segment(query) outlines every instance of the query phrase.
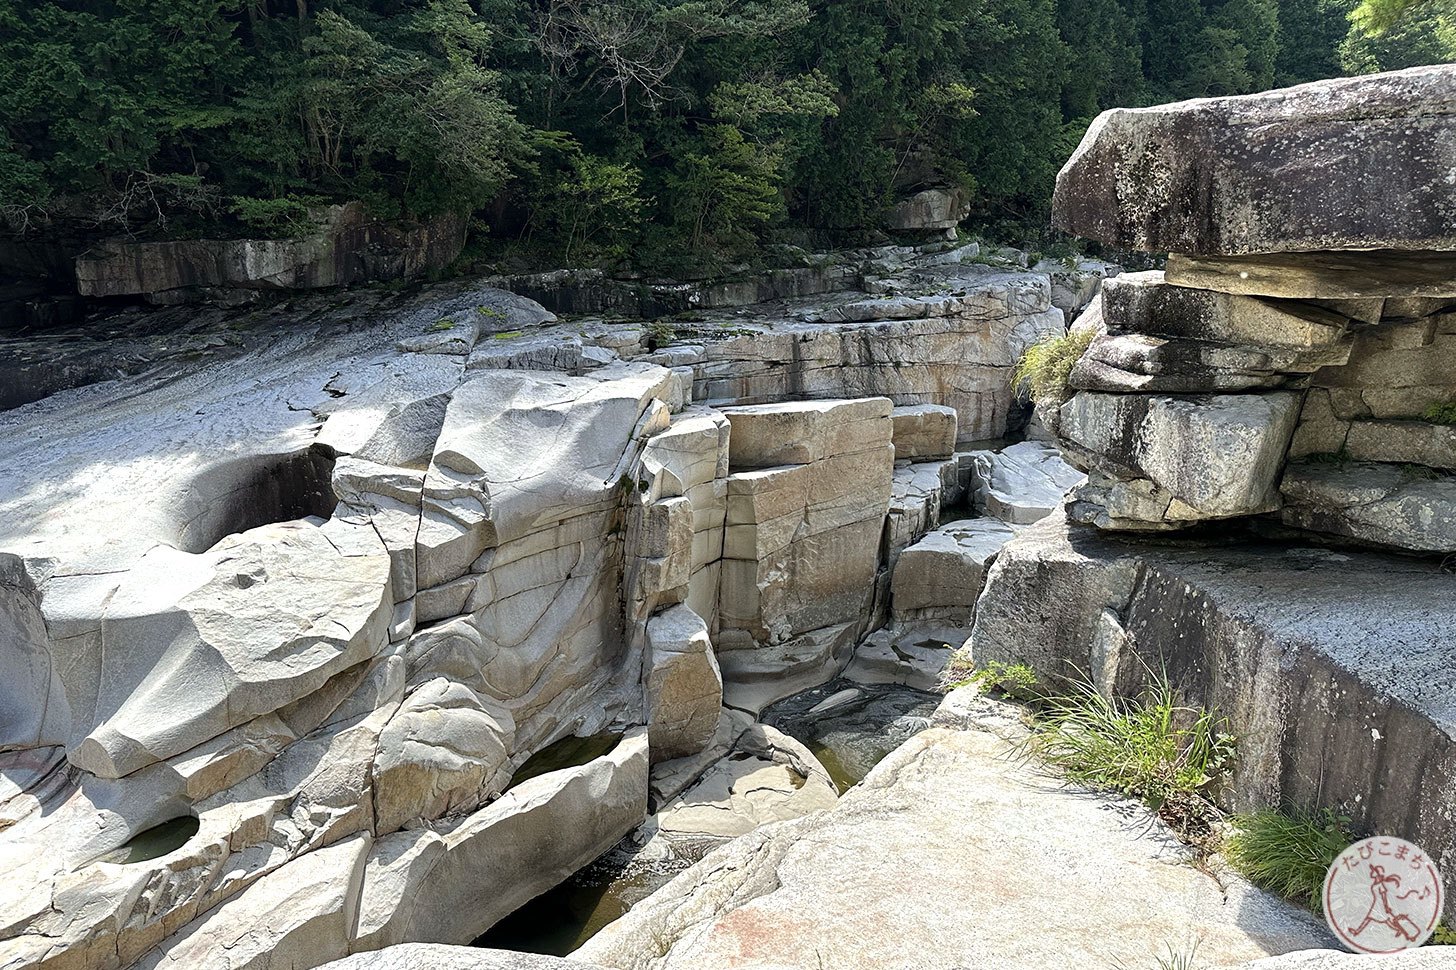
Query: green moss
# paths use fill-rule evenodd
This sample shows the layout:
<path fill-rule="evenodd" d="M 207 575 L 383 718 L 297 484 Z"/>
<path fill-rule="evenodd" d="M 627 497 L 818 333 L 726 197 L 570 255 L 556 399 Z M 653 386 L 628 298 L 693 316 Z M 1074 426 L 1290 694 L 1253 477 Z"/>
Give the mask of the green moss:
<path fill-rule="evenodd" d="M 525 333 L 521 330 L 514 330 L 497 333 L 492 335 L 493 339 L 500 340 L 508 340 L 520 337 Z"/>
<path fill-rule="evenodd" d="M 436 333 L 445 332 L 453 329 L 456 323 L 453 319 L 447 318 L 443 318 L 425 327 L 423 333 Z"/>
<path fill-rule="evenodd" d="M 1422 418 L 1428 422 L 1449 426 L 1456 426 L 1456 401 L 1432 405 L 1422 413 Z"/>
<path fill-rule="evenodd" d="M 1031 397 L 1034 401 L 1058 403 L 1070 396 L 1069 380 L 1072 369 L 1088 348 L 1095 334 L 1088 329 L 1046 339 L 1028 348 L 1013 372 L 1013 388 L 1028 389 Z"/>

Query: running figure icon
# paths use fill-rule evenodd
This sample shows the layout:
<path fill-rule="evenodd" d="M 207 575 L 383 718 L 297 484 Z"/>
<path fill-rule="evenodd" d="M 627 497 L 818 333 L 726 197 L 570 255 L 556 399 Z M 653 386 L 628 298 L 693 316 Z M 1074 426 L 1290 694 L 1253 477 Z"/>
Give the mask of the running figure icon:
<path fill-rule="evenodd" d="M 1326 919 L 1332 930 L 1350 950 L 1367 953 L 1392 953 L 1421 945 L 1430 937 L 1441 914 L 1443 887 L 1436 867 L 1419 847 L 1402 839 L 1377 837 L 1358 842 L 1343 851 L 1331 866 L 1325 880 L 1324 905 Z"/>
<path fill-rule="evenodd" d="M 1419 939 L 1420 929 L 1405 912 L 1393 910 L 1389 894 L 1400 889 L 1401 881 L 1399 875 L 1387 874 L 1381 866 L 1373 865 L 1369 867 L 1371 882 L 1371 906 L 1359 926 L 1348 928 L 1351 936 L 1359 936 L 1373 923 L 1385 925 L 1408 941 Z M 1424 899 L 1430 894 L 1430 888 L 1423 888 L 1419 898 Z M 1413 891 L 1406 894 L 1401 899 L 1414 895 Z"/>

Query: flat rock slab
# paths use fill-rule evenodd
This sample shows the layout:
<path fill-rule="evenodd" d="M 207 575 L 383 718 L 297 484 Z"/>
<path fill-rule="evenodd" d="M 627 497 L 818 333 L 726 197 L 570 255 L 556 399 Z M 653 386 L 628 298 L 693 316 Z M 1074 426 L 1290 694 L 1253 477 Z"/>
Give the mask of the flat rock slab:
<path fill-rule="evenodd" d="M 1328 935 L 1313 917 L 1236 881 L 1223 885 L 1189 865 L 1189 855 L 1143 807 L 1064 786 L 1016 756 L 1017 744 L 990 733 L 942 729 L 924 731 L 898 749 L 829 812 L 760 829 L 716 851 L 592 939 L 572 956 L 625 970 L 832 967 L 839 969 L 994 967 L 1005 970 L 1150 964 L 1170 940 L 1200 937 L 1199 957 L 1211 965 L 1234 963 L 1298 949 L 1330 945 Z"/>
<path fill-rule="evenodd" d="M 1396 298 L 1442 299 L 1456 296 L 1456 252 L 1408 252 L 1381 250 L 1366 252 L 1307 252 L 1244 256 L 1204 257 L 1170 254 L 1165 271 L 1169 284 L 1231 294 L 1297 299 L 1321 299 L 1330 300 Z"/>
<path fill-rule="evenodd" d="M 1100 115 L 1057 178 L 1052 220 L 1058 228 L 1123 249 L 1208 255 L 1355 249 L 1456 250 L 1456 184 L 1450 180 L 1450 160 L 1456 153 L 1456 67 L 1448 65 L 1313 83 L 1249 96 L 1203 99 L 1141 109 L 1114 109 Z"/>

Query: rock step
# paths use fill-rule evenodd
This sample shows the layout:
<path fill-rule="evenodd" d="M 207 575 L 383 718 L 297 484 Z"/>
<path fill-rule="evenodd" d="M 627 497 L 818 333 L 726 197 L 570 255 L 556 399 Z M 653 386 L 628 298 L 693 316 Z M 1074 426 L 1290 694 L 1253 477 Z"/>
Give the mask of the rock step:
<path fill-rule="evenodd" d="M 1190 854 L 1149 811 L 1134 803 L 1065 786 L 1020 757 L 1016 722 L 996 709 L 969 717 L 970 729 L 931 728 L 901 746 L 827 812 L 762 828 L 715 851 L 589 941 L 572 958 L 627 970 L 813 967 L 874 970 L 889 967 L 988 967 L 1034 970 L 1055 966 L 1145 965 L 1173 942 L 1200 939 L 1199 958 L 1217 966 L 1330 943 L 1330 937 L 1314 917 L 1230 877 L 1218 881 L 1189 864 Z"/>
<path fill-rule="evenodd" d="M 1448 897 L 1456 890 L 1456 646 L 1450 637 L 1450 608 L 1456 601 L 1456 575 L 1407 557 L 1284 545 L 1167 538 L 1155 546 L 1128 543 L 1054 516 L 1022 531 L 998 556 L 979 604 L 971 641 L 976 662 L 1026 662 L 1044 676 L 1083 674 L 1120 695 L 1133 696 L 1144 686 L 1147 670 L 1164 670 L 1184 703 L 1212 709 L 1227 719 L 1239 745 L 1237 766 L 1223 796 L 1227 807 L 1239 811 L 1270 807 L 1331 809 L 1351 820 L 1353 831 L 1403 837 L 1425 847 L 1445 873 Z"/>

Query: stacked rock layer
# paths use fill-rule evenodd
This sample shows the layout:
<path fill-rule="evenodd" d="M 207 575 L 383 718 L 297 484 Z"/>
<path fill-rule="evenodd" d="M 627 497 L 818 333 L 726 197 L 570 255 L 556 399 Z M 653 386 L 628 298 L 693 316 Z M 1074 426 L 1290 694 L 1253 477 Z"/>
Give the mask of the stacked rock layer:
<path fill-rule="evenodd" d="M 1109 529 L 1168 529 L 1252 515 L 1347 541 L 1420 552 L 1456 552 L 1456 197 L 1450 160 L 1456 156 L 1456 67 L 1440 66 L 1313 84 L 1267 94 L 1108 112 L 1096 123 L 1059 177 L 1053 217 L 1059 227 L 1114 247 L 1169 252 L 1166 271 L 1118 276 L 1074 328 L 1093 331 L 1057 414 L 1049 416 L 1069 457 L 1090 472 L 1071 517 Z"/>

